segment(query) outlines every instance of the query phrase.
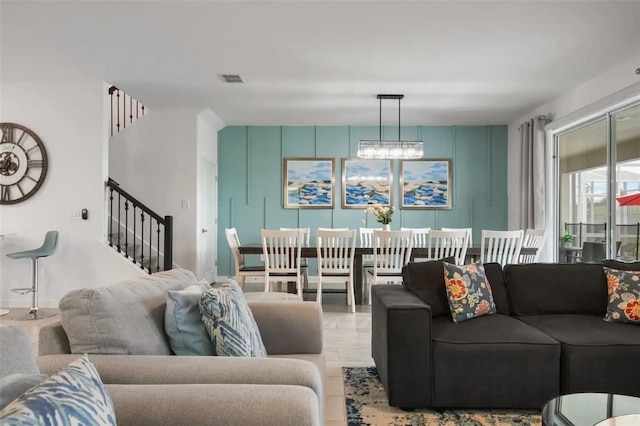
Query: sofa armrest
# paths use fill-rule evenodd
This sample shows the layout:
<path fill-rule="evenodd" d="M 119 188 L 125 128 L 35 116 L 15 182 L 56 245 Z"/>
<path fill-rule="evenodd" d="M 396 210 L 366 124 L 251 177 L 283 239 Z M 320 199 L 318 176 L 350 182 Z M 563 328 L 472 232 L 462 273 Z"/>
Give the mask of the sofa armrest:
<path fill-rule="evenodd" d="M 427 400 L 431 405 L 433 384 L 431 331 L 431 307 L 401 285 L 396 285 L 374 285 L 372 289 L 372 354 L 391 406 L 406 408 L 424 407 Z"/>
<path fill-rule="evenodd" d="M 321 426 L 318 397 L 306 387 L 283 385 L 268 386 L 262 385 L 221 385 L 193 384 L 191 385 L 106 385 L 106 389 L 113 402 L 118 425 L 216 425 L 241 426 L 248 425 Z"/>
<path fill-rule="evenodd" d="M 314 391 L 319 397 L 323 397 L 323 379 L 316 365 L 309 361 L 304 360 L 280 358 L 225 357 L 207 356 L 191 356 L 108 355 L 88 354 L 90 359 L 105 384 L 268 384 L 295 385 L 307 387 Z M 41 372 L 45 374 L 54 374 L 82 354 L 68 354 L 66 355 L 46 355 L 38 357 L 37 362 Z"/>
<path fill-rule="evenodd" d="M 67 354 L 71 353 L 69 340 L 59 319 L 53 323 L 42 327 L 39 332 L 39 341 L 38 352 L 40 355 L 59 354 Z"/>
<path fill-rule="evenodd" d="M 248 302 L 261 334 L 262 340 L 269 355 L 300 354 L 318 354 L 322 352 L 323 336 L 322 310 L 320 304 L 313 302 L 277 302 L 252 301 Z"/>

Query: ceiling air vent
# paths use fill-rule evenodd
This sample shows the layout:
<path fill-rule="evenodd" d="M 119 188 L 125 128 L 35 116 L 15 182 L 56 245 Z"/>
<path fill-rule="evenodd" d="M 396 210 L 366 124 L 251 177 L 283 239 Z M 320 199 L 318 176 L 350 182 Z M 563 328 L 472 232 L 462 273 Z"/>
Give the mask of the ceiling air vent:
<path fill-rule="evenodd" d="M 241 76 L 237 74 L 219 74 L 220 77 L 224 82 L 229 83 L 244 83 L 244 82 Z"/>

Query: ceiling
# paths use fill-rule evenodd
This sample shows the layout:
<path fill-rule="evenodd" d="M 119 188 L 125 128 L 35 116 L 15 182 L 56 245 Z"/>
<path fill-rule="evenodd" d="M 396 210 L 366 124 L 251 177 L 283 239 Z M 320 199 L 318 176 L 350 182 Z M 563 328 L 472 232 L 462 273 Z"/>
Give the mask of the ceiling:
<path fill-rule="evenodd" d="M 151 109 L 159 107 L 211 108 L 227 125 L 379 125 L 377 93 L 404 94 L 401 123 L 433 125 L 506 124 L 637 54 L 640 67 L 640 1 L 411 1 L 335 1 L 224 1 L 12 1 L 0 2 L 0 76 L 4 80 L 72 81 L 78 79 L 100 79 L 123 89 Z M 397 102 L 383 100 L 383 125 L 397 125 Z M 225 84 L 217 75 L 222 73 L 241 74 L 245 84 Z"/>

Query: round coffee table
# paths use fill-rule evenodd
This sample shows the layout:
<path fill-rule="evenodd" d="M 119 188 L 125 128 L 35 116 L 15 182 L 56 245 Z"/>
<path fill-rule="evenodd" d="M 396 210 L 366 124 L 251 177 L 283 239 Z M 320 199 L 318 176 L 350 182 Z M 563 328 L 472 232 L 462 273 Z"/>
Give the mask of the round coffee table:
<path fill-rule="evenodd" d="M 604 420 L 626 415 L 635 414 L 640 414 L 640 398 L 624 395 L 601 393 L 574 393 L 560 396 L 552 399 L 545 403 L 542 409 L 542 424 L 548 426 L 592 426 Z"/>

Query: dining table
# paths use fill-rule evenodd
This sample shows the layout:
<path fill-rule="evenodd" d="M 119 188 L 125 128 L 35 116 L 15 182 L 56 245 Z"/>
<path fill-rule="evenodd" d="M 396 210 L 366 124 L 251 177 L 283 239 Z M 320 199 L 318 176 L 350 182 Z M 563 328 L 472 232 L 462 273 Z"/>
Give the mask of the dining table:
<path fill-rule="evenodd" d="M 363 255 L 373 255 L 373 247 L 356 247 L 354 255 L 354 279 L 355 301 L 357 305 L 362 305 L 364 299 L 363 290 L 364 284 Z M 244 255 L 263 255 L 263 250 L 262 245 L 258 243 L 251 243 L 239 246 L 240 253 Z M 481 247 L 468 247 L 466 254 L 466 261 L 470 263 L 475 261 L 480 258 L 481 252 Z M 411 259 L 429 258 L 429 249 L 425 247 L 413 247 L 411 253 Z M 317 250 L 316 246 L 303 246 L 301 249 L 301 258 L 317 258 Z M 522 247 L 521 254 L 534 255 L 538 252 L 536 248 L 528 248 Z"/>

